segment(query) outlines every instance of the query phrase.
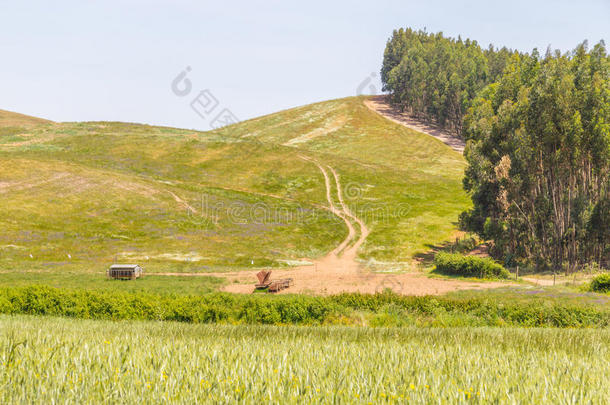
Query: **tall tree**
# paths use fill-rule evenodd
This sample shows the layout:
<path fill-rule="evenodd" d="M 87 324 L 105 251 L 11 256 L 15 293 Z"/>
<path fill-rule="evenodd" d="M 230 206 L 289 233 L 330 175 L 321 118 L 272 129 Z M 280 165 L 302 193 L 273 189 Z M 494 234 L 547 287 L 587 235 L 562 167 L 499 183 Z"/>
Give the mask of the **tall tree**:
<path fill-rule="evenodd" d="M 610 64 L 604 45 L 601 41 L 590 52 L 585 42 L 569 54 L 550 53 L 541 59 L 535 50 L 531 55 L 513 55 L 500 80 L 484 89 L 472 104 L 465 121 L 465 132 L 468 142 L 465 155 L 469 164 L 464 181 L 465 189 L 471 193 L 474 205 L 471 211 L 462 215 L 462 223 L 465 227 L 493 240 L 495 253 L 509 260 L 513 258 L 533 262 L 539 266 L 572 269 L 580 264 L 594 261 L 607 262 L 610 254 L 609 220 L 610 196 Z"/>
<path fill-rule="evenodd" d="M 475 41 L 447 38 L 441 33 L 430 33 L 408 29 L 401 29 L 394 31 L 385 48 L 381 76 L 385 91 L 389 91 L 392 102 L 404 110 L 408 110 L 414 115 L 454 131 L 458 135 L 462 134 L 464 116 L 479 91 L 498 77 L 503 71 L 513 52 L 505 48 L 498 50 L 492 47 L 484 51 Z"/>

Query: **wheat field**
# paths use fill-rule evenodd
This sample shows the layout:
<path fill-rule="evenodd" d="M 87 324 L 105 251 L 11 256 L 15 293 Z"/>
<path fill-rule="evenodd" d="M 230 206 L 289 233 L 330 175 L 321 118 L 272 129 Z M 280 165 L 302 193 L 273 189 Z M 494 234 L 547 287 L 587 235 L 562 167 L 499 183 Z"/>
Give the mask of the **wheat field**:
<path fill-rule="evenodd" d="M 610 393 L 607 383 L 610 331 L 508 328 L 430 329 L 426 328 L 288 327 L 213 325 L 189 325 L 173 323 L 88 321 L 45 317 L 1 316 L 0 324 L 0 403 L 98 403 L 102 402 L 187 403 L 405 403 L 606 403 Z"/>

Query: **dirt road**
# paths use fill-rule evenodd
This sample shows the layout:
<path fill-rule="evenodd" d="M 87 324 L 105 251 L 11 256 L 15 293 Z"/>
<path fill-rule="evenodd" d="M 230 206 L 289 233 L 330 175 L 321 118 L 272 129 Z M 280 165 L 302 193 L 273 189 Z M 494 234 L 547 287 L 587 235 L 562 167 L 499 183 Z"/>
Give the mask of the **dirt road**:
<path fill-rule="evenodd" d="M 456 280 L 433 279 L 420 272 L 397 274 L 377 273 L 373 272 L 357 260 L 357 252 L 365 241 L 370 232 L 364 222 L 351 212 L 344 200 L 340 176 L 334 168 L 306 156 L 301 156 L 301 158 L 317 166 L 323 178 L 326 189 L 327 209 L 343 221 L 348 229 L 348 234 L 342 242 L 323 258 L 313 261 L 312 265 L 273 270 L 272 278 L 294 278 L 294 286 L 280 293 L 307 293 L 324 295 L 345 292 L 376 293 L 388 288 L 399 294 L 412 295 L 428 295 L 441 294 L 461 289 L 471 289 L 492 288 L 507 285 L 499 282 L 489 283 L 460 281 Z M 222 290 L 237 293 L 252 293 L 258 270 L 222 273 L 163 273 L 169 276 L 212 276 L 225 278 L 230 282 Z"/>
<path fill-rule="evenodd" d="M 463 153 L 465 146 L 465 142 L 454 134 L 423 122 L 415 118 L 404 112 L 401 112 L 392 106 L 388 101 L 387 96 L 382 95 L 372 97 L 365 100 L 364 103 L 368 108 L 377 113 L 392 121 L 407 127 L 434 137 L 440 140 L 459 153 Z"/>

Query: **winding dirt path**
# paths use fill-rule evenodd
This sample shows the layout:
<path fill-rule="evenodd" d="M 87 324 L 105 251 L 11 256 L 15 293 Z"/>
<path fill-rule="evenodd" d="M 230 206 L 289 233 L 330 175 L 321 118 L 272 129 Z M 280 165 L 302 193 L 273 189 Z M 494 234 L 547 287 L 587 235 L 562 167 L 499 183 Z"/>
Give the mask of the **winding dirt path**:
<path fill-rule="evenodd" d="M 462 289 L 478 289 L 505 286 L 507 283 L 471 282 L 455 280 L 433 279 L 420 272 L 400 274 L 388 274 L 372 272 L 357 261 L 357 252 L 365 241 L 370 232 L 364 222 L 352 213 L 343 197 L 343 191 L 339 175 L 333 167 L 321 163 L 307 156 L 299 156 L 303 159 L 316 165 L 323 176 L 326 189 L 327 206 L 320 206 L 343 220 L 348 229 L 348 234 L 342 242 L 323 258 L 313 261 L 312 265 L 295 267 L 287 269 L 273 269 L 272 278 L 294 278 L 294 286 L 281 292 L 282 294 L 301 293 L 320 294 L 324 295 L 346 292 L 376 293 L 388 288 L 400 294 L 411 295 L 434 295 Z M 156 275 L 175 276 L 213 276 L 227 279 L 229 283 L 222 290 L 237 293 L 252 293 L 258 270 L 243 271 L 206 273 L 152 273 Z M 337 205 L 333 197 L 333 183 L 336 190 Z"/>
<path fill-rule="evenodd" d="M 379 96 L 373 96 L 364 100 L 364 104 L 373 111 L 394 122 L 409 128 L 426 134 L 438 139 L 449 146 L 456 151 L 462 154 L 465 147 L 465 142 L 455 135 L 442 129 L 426 123 L 416 118 L 411 116 L 407 112 L 402 112 L 392 106 L 384 94 Z"/>
<path fill-rule="evenodd" d="M 363 221 L 352 213 L 347 204 L 345 204 L 342 193 L 342 187 L 340 183 L 339 176 L 334 168 L 327 166 L 332 173 L 335 179 L 338 196 L 339 201 L 343 211 L 344 215 L 348 217 L 358 224 L 360 228 L 360 235 L 353 245 L 349 250 L 355 254 L 356 254 L 359 247 L 363 244 L 365 240 L 368 236 L 370 232 L 369 230 Z"/>
<path fill-rule="evenodd" d="M 187 202 L 171 191 L 166 191 L 173 197 L 175 201 L 181 205 L 192 213 L 198 213 L 196 209 L 193 207 Z"/>
<path fill-rule="evenodd" d="M 353 225 L 349 219 L 350 215 L 346 212 L 342 197 L 342 191 L 337 176 L 336 178 L 337 194 L 342 208 L 338 209 L 335 204 L 332 197 L 332 189 L 330 177 L 323 165 L 308 157 L 304 156 L 300 156 L 300 158 L 307 161 L 315 164 L 321 172 L 324 178 L 326 190 L 326 196 L 329 210 L 335 215 L 343 220 L 348 229 L 348 234 L 344 240 L 334 249 L 330 252 L 329 256 L 339 256 L 344 249 L 353 241 L 356 235 L 356 231 Z M 332 170 L 335 176 L 334 170 L 328 166 L 330 170 Z"/>

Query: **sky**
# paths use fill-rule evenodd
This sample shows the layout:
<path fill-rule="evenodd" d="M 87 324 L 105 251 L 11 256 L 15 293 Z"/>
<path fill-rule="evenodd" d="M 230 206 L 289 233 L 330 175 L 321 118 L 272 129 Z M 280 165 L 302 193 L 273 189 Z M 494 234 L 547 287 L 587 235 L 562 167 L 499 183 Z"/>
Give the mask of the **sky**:
<path fill-rule="evenodd" d="M 209 129 L 217 112 L 229 111 L 236 120 L 243 120 L 310 103 L 360 94 L 380 94 L 379 75 L 385 44 L 395 28 L 406 27 L 474 39 L 484 46 L 491 44 L 527 51 L 536 47 L 544 51 L 548 47 L 568 51 L 587 38 L 590 44 L 610 40 L 610 0 L 499 1 L 487 0 L 317 1 L 189 1 L 185 0 L 21 1 L 0 0 L 0 108 L 59 121 L 125 121 L 203 130 Z M 202 108 L 191 108 L 192 101 L 198 101 Z"/>

